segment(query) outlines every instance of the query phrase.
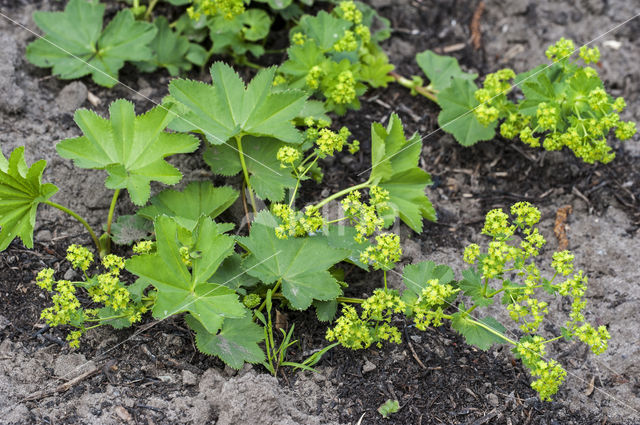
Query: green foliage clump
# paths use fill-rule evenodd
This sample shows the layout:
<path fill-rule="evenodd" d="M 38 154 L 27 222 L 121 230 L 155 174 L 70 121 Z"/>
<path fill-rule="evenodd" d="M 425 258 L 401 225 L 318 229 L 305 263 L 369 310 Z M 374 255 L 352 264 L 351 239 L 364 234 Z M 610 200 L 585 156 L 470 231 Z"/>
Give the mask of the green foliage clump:
<path fill-rule="evenodd" d="M 509 139 L 519 137 L 522 142 L 533 147 L 541 146 L 548 150 L 559 150 L 567 146 L 576 156 L 588 163 L 600 162 L 608 164 L 615 156 L 607 142 L 608 135 L 612 131 L 619 140 L 627 140 L 636 133 L 636 123 L 621 121 L 619 113 L 625 108 L 624 98 L 614 98 L 607 93 L 595 69 L 569 59 L 575 50 L 573 42 L 563 38 L 547 50 L 547 57 L 554 62 L 551 66 L 541 66 L 518 76 L 508 68 L 486 76 L 483 87 L 475 92 L 475 98 L 481 103 L 473 112 L 480 123 L 493 126 L 500 120 L 500 134 Z M 580 50 L 579 56 L 586 65 L 598 62 L 600 55 L 597 47 L 591 48 L 584 46 Z M 512 87 L 510 81 L 520 84 L 524 98 L 517 102 L 510 101 L 507 95 Z"/>

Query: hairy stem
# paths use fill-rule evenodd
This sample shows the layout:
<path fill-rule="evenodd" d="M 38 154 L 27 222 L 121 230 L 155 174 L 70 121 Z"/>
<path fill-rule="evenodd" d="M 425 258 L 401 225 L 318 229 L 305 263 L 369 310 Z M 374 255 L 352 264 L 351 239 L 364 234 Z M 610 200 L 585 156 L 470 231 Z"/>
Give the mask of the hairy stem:
<path fill-rule="evenodd" d="M 249 179 L 249 175 L 247 167 L 245 161 L 243 149 L 241 141 L 243 135 L 236 135 L 235 138 L 237 143 L 238 151 L 245 181 L 247 187 L 247 191 L 249 192 L 252 207 L 254 214 L 257 213 L 256 203 L 252 188 Z"/>
<path fill-rule="evenodd" d="M 150 1 L 144 16 L 144 20 L 150 21 L 151 19 L 151 14 L 154 8 L 158 2 L 158 0 L 150 0 Z"/>
<path fill-rule="evenodd" d="M 437 103 L 437 91 L 421 86 L 417 86 L 415 82 L 393 71 L 389 72 L 389 74 L 397 83 L 418 93 L 432 101 Z"/>
<path fill-rule="evenodd" d="M 317 204 L 311 207 L 312 209 L 316 210 L 320 208 L 329 202 L 335 199 L 339 198 L 348 194 L 356 190 L 370 188 L 371 184 L 369 180 L 358 185 L 352 186 L 348 188 L 338 192 L 326 198 Z"/>
<path fill-rule="evenodd" d="M 116 189 L 112 198 L 108 214 L 106 230 L 108 237 L 106 244 L 106 252 L 109 253 L 111 249 L 111 230 L 113 219 L 115 208 L 121 189 Z"/>
<path fill-rule="evenodd" d="M 44 203 L 60 210 L 71 216 L 81 223 L 85 227 L 89 233 L 95 245 L 98 252 L 100 252 L 100 244 L 98 239 L 95 233 L 91 227 L 84 218 L 79 215 L 73 211 L 61 205 L 48 200 L 43 202 Z"/>
<path fill-rule="evenodd" d="M 275 292 L 280 288 L 282 281 L 281 279 L 277 281 L 277 282 L 273 288 L 272 291 L 272 298 L 275 298 Z M 265 308 L 266 304 L 266 298 L 262 303 L 257 310 L 257 311 L 261 311 Z"/>
<path fill-rule="evenodd" d="M 513 345 L 517 345 L 517 341 L 512 340 L 496 330 L 485 324 L 472 318 L 473 317 L 469 317 L 466 319 L 478 326 L 493 334 L 510 343 Z"/>

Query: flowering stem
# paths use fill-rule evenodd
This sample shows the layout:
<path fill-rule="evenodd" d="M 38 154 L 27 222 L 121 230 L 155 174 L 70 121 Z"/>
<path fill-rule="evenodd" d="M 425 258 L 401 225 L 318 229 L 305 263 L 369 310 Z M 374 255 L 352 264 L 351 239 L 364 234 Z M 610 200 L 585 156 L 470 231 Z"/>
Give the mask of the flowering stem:
<path fill-rule="evenodd" d="M 491 333 L 516 346 L 517 342 L 517 341 L 512 340 L 496 330 L 485 324 L 472 318 L 473 317 L 467 317 L 467 320 L 482 328 Z"/>
<path fill-rule="evenodd" d="M 43 202 L 47 204 L 62 211 L 71 216 L 77 220 L 86 228 L 90 235 L 99 253 L 101 250 L 99 241 L 96 235 L 91 227 L 86 220 L 73 211 L 61 205 L 48 200 Z"/>
<path fill-rule="evenodd" d="M 277 282 L 273 288 L 272 291 L 272 298 L 275 298 L 276 296 L 275 291 L 276 291 L 280 288 L 282 281 L 281 279 L 277 281 Z M 261 311 L 265 308 L 267 300 L 265 299 L 262 303 L 257 310 L 257 311 Z"/>
<path fill-rule="evenodd" d="M 252 187 L 249 180 L 249 176 L 247 167 L 245 162 L 243 150 L 241 140 L 242 134 L 235 136 L 237 144 L 239 156 L 244 176 L 247 187 L 249 193 L 253 211 L 255 213 L 257 213 L 257 209 Z"/>
<path fill-rule="evenodd" d="M 385 270 L 383 270 L 384 284 L 385 291 L 387 291 L 387 271 Z"/>
<path fill-rule="evenodd" d="M 149 21 L 151 17 L 151 13 L 158 2 L 158 0 L 150 0 L 150 1 L 145 14 L 143 19 Z"/>
<path fill-rule="evenodd" d="M 121 189 L 116 189 L 112 198 L 108 214 L 106 230 L 108 237 L 106 243 L 106 253 L 109 253 L 111 248 L 111 229 L 116 203 Z"/>
<path fill-rule="evenodd" d="M 352 186 L 348 188 L 334 194 L 326 198 L 317 204 L 311 207 L 311 209 L 316 210 L 333 200 L 339 198 L 352 192 L 356 190 L 368 188 L 372 185 L 368 179 L 367 181 L 358 185 Z"/>
<path fill-rule="evenodd" d="M 408 79 L 393 71 L 389 72 L 389 74 L 397 83 L 418 93 L 432 101 L 437 103 L 437 91 L 416 84 L 415 81 Z"/>

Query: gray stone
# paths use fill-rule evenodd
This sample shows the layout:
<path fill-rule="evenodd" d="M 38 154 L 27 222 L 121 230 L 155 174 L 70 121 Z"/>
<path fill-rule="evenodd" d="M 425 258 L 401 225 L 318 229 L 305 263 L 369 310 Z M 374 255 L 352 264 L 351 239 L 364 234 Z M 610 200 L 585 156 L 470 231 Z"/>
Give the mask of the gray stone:
<path fill-rule="evenodd" d="M 63 88 L 58 95 L 55 101 L 61 112 L 66 113 L 73 113 L 76 109 L 80 108 L 87 99 L 88 91 L 86 86 L 81 81 L 74 81 Z"/>
<path fill-rule="evenodd" d="M 487 395 L 487 399 L 488 403 L 494 407 L 496 407 L 498 406 L 500 402 L 498 396 L 495 394 L 491 393 Z"/>
<path fill-rule="evenodd" d="M 92 360 L 87 361 L 84 355 L 80 354 L 69 354 L 67 355 L 62 355 L 55 360 L 54 365 L 54 374 L 58 377 L 66 379 L 71 379 L 83 373 L 95 368 L 95 364 Z"/>
<path fill-rule="evenodd" d="M 0 46 L 3 46 L 0 50 L 0 110 L 9 113 L 16 113 L 22 111 L 23 107 L 24 92 L 17 84 L 15 69 L 18 65 L 21 52 L 18 51 L 17 42 L 15 38 L 9 33 L 3 32 L 0 35 Z"/>
<path fill-rule="evenodd" d="M 376 365 L 371 362 L 368 360 L 366 360 L 362 368 L 362 373 L 365 374 L 372 371 L 376 369 Z"/>
<path fill-rule="evenodd" d="M 193 373 L 187 370 L 183 370 L 182 373 L 182 379 L 183 385 L 188 386 L 195 386 L 197 383 L 197 376 Z"/>

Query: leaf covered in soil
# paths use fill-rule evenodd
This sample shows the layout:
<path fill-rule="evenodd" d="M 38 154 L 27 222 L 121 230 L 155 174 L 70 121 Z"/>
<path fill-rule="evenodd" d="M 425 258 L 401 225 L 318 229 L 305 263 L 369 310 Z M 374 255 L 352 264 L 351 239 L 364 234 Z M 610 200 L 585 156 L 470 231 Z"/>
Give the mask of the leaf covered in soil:
<path fill-rule="evenodd" d="M 252 320 L 250 316 L 237 319 L 228 319 L 223 322 L 222 329 L 216 334 L 208 332 L 201 323 L 191 315 L 187 315 L 186 320 L 187 324 L 196 332 L 196 344 L 199 350 L 205 354 L 217 356 L 233 369 L 241 369 L 245 362 L 250 363 L 262 363 L 265 358 L 263 350 L 258 345 L 264 338 L 264 330 Z"/>
<path fill-rule="evenodd" d="M 42 67 L 52 67 L 52 73 L 63 79 L 74 79 L 90 74 L 96 83 L 110 88 L 117 83 L 118 72 L 124 65 L 125 61 L 142 61 L 151 59 L 153 53 L 147 44 L 155 37 L 156 29 L 152 24 L 135 20 L 130 9 L 121 10 L 102 31 L 105 5 L 84 0 L 70 0 L 63 12 L 35 12 L 32 18 L 45 35 L 27 46 L 26 58 L 35 65 Z"/>
<path fill-rule="evenodd" d="M 174 124 L 184 130 L 188 129 L 203 132 L 212 145 L 220 145 L 235 136 L 249 135 L 258 136 L 268 136 L 287 143 L 300 144 L 303 140 L 302 135 L 291 122 L 305 105 L 307 95 L 299 90 L 273 91 L 274 68 L 262 69 L 247 86 L 233 68 L 221 62 L 216 62 L 211 66 L 212 85 L 185 79 L 176 79 L 171 82 L 169 88 L 172 100 L 179 102 L 185 107 L 185 114 Z"/>
<path fill-rule="evenodd" d="M 178 224 L 190 230 L 194 229 L 201 215 L 207 216 L 213 219 L 227 209 L 239 196 L 237 191 L 228 186 L 216 187 L 210 182 L 190 182 L 185 189 L 181 192 L 172 189 L 168 189 L 151 198 L 151 205 L 139 210 L 136 214 L 152 220 L 161 215 L 166 215 L 173 218 Z"/>
<path fill-rule="evenodd" d="M 15 238 L 19 237 L 27 248 L 33 248 L 33 234 L 37 209 L 39 204 L 46 201 L 59 190 L 55 185 L 41 182 L 42 176 L 47 161 L 41 160 L 28 167 L 24 158 L 24 147 L 20 147 L 13 150 L 8 161 L 0 151 L 0 251 L 5 250 Z"/>
<path fill-rule="evenodd" d="M 392 224 L 394 219 L 399 216 L 408 226 L 418 233 L 422 232 L 422 218 L 432 221 L 436 221 L 436 213 L 430 201 L 425 194 L 425 187 L 431 183 L 431 176 L 419 167 L 419 163 L 422 146 L 420 137 L 416 132 L 408 141 L 405 136 L 401 120 L 397 115 L 393 114 L 386 129 L 379 123 L 372 124 L 371 132 L 372 142 L 372 165 L 370 181 L 389 192 L 388 211 L 383 217 L 387 226 Z"/>
<path fill-rule="evenodd" d="M 126 262 L 127 270 L 151 283 L 157 290 L 157 298 L 153 308 L 154 318 L 163 319 L 181 312 L 189 312 L 209 332 L 215 334 L 221 327 L 226 318 L 239 318 L 245 316 L 245 310 L 234 291 L 223 285 L 209 281 L 225 258 L 233 253 L 234 241 L 232 237 L 222 234 L 216 223 L 208 217 L 203 217 L 192 233 L 181 227 L 171 217 L 161 216 L 155 222 L 157 252 L 133 257 Z"/>
<path fill-rule="evenodd" d="M 180 181 L 182 174 L 174 167 L 165 161 L 165 157 L 179 153 L 187 153 L 195 151 L 199 144 L 198 138 L 184 134 L 171 134 L 163 131 L 175 115 L 168 109 L 162 106 L 157 107 L 140 116 L 136 116 L 133 103 L 120 98 L 110 105 L 110 119 L 103 118 L 91 111 L 84 109 L 77 110 L 74 119 L 83 132 L 84 136 L 65 140 L 57 144 L 56 149 L 60 156 L 73 160 L 75 165 L 81 168 L 105 169 L 109 175 L 105 182 L 106 187 L 110 189 L 127 189 L 133 203 L 140 206 L 146 203 L 150 195 L 150 181 L 157 181 L 166 184 L 174 184 Z"/>
<path fill-rule="evenodd" d="M 329 301 L 341 295 L 341 290 L 338 282 L 329 271 L 332 266 L 348 257 L 349 250 L 331 248 L 325 236 L 313 236 L 288 239 L 284 240 L 277 237 L 275 232 L 276 222 L 273 216 L 267 212 L 259 212 L 252 225 L 249 237 L 239 238 L 239 243 L 251 252 L 244 265 L 247 273 L 258 278 L 266 285 L 270 285 L 281 279 L 282 283 L 282 292 L 293 308 L 300 310 L 307 309 L 314 300 Z"/>

